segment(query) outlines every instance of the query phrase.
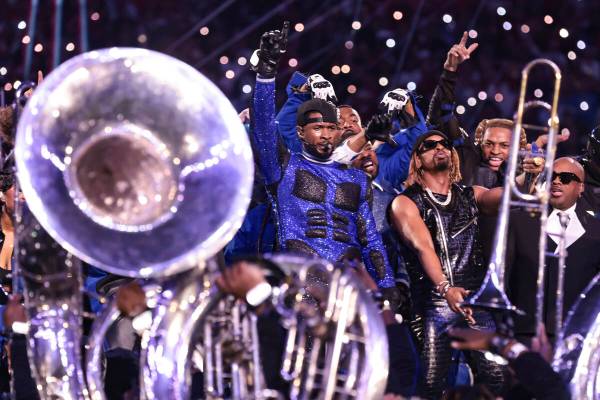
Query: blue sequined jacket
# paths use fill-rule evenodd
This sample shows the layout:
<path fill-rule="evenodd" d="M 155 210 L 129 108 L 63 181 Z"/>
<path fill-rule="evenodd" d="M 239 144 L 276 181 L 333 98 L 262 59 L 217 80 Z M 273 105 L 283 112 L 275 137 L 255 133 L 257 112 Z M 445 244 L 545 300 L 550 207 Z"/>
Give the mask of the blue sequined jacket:
<path fill-rule="evenodd" d="M 381 289 L 395 287 L 394 279 L 381 238 L 377 231 L 369 203 L 372 196 L 371 188 L 367 175 L 363 172 L 335 162 L 320 163 L 301 153 L 290 152 L 283 143 L 275 122 L 275 79 L 266 80 L 258 77 L 254 94 L 252 139 L 256 158 L 272 202 L 277 226 L 277 237 L 280 250 L 318 256 L 333 262 L 360 254 L 367 270 Z"/>

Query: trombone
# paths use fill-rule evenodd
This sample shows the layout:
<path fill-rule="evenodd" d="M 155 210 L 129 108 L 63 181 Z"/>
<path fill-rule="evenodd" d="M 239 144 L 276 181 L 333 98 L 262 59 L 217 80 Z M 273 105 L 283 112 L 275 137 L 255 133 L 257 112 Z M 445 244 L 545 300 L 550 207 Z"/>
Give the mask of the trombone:
<path fill-rule="evenodd" d="M 540 234 L 539 241 L 537 291 L 536 296 L 536 327 L 543 321 L 544 289 L 547 233 L 546 229 L 548 214 L 548 203 L 550 195 L 550 185 L 555 157 L 559 124 L 557 112 L 561 80 L 561 71 L 555 63 L 547 59 L 537 59 L 528 63 L 522 71 L 522 77 L 517 111 L 514 118 L 515 122 L 502 198 L 489 269 L 481 287 L 474 296 L 464 303 L 469 306 L 485 308 L 493 310 L 524 314 L 511 303 L 504 290 L 504 282 L 505 262 L 510 210 L 514 206 L 523 206 L 540 212 Z M 519 147 L 520 133 L 523 128 L 547 132 L 548 138 L 544 169 L 545 187 L 538 187 L 534 194 L 524 193 L 519 189 L 515 181 L 519 156 Z M 525 101 L 528 81 L 531 70 L 536 67 L 549 67 L 554 73 L 554 90 L 551 104 L 540 101 Z M 559 249 L 559 271 L 557 301 L 557 332 L 561 329 L 564 270 L 566 251 L 563 244 Z M 550 112 L 549 126 L 532 125 L 523 123 L 523 114 L 530 108 L 542 108 Z"/>

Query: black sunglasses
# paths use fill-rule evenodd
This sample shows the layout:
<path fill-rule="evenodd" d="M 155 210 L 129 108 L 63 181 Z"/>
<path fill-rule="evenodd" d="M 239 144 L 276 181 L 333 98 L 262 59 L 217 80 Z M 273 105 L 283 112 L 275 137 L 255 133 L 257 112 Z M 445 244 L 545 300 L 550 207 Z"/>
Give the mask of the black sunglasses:
<path fill-rule="evenodd" d="M 419 149 L 418 153 L 421 154 L 437 147 L 438 144 L 440 144 L 445 148 L 449 150 L 452 148 L 451 143 L 446 139 L 442 139 L 438 140 L 424 140 L 419 148 Z"/>
<path fill-rule="evenodd" d="M 582 181 L 576 174 L 569 172 L 553 172 L 551 181 L 553 181 L 558 177 L 561 183 L 567 185 L 565 184 L 569 184 L 573 181 L 577 181 L 575 182 L 581 183 Z"/>

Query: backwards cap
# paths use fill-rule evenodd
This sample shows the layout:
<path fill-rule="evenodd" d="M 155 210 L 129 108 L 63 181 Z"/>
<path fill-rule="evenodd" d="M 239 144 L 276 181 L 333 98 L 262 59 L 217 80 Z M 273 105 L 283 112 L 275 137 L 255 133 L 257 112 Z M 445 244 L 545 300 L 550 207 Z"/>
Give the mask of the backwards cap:
<path fill-rule="evenodd" d="M 296 117 L 298 126 L 304 126 L 310 123 L 321 122 L 338 123 L 338 113 L 337 109 L 333 103 L 318 98 L 314 98 L 301 104 L 297 111 L 297 115 Z M 320 113 L 322 117 L 318 118 L 309 118 L 308 116 L 310 112 L 316 112 Z"/>

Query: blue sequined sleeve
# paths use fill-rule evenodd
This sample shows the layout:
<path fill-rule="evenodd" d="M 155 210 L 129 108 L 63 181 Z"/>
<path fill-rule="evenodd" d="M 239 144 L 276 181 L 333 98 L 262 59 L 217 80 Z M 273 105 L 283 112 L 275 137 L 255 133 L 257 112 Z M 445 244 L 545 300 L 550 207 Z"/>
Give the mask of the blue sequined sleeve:
<path fill-rule="evenodd" d="M 283 172 L 283 166 L 287 152 L 277 131 L 275 120 L 275 79 L 264 79 L 257 76 L 253 101 L 253 108 L 251 138 L 255 153 L 256 160 L 264 179 L 266 185 L 277 183 L 281 180 Z"/>
<path fill-rule="evenodd" d="M 366 245 L 361 248 L 362 257 L 367 270 L 376 283 L 379 288 L 388 288 L 395 287 L 395 282 L 394 275 L 391 269 L 381 237 L 377 230 L 375 222 L 368 200 L 365 198 L 361 203 L 359 210 L 360 218 L 365 222 Z"/>
<path fill-rule="evenodd" d="M 276 122 L 278 131 L 289 150 L 296 153 L 300 153 L 302 149 L 301 142 L 297 134 L 296 127 L 296 116 L 297 110 L 301 104 L 311 98 L 310 93 L 300 93 L 294 88 L 298 88 L 307 83 L 307 77 L 296 71 L 292 76 L 286 89 L 288 96 L 287 100 L 277 115 Z"/>

